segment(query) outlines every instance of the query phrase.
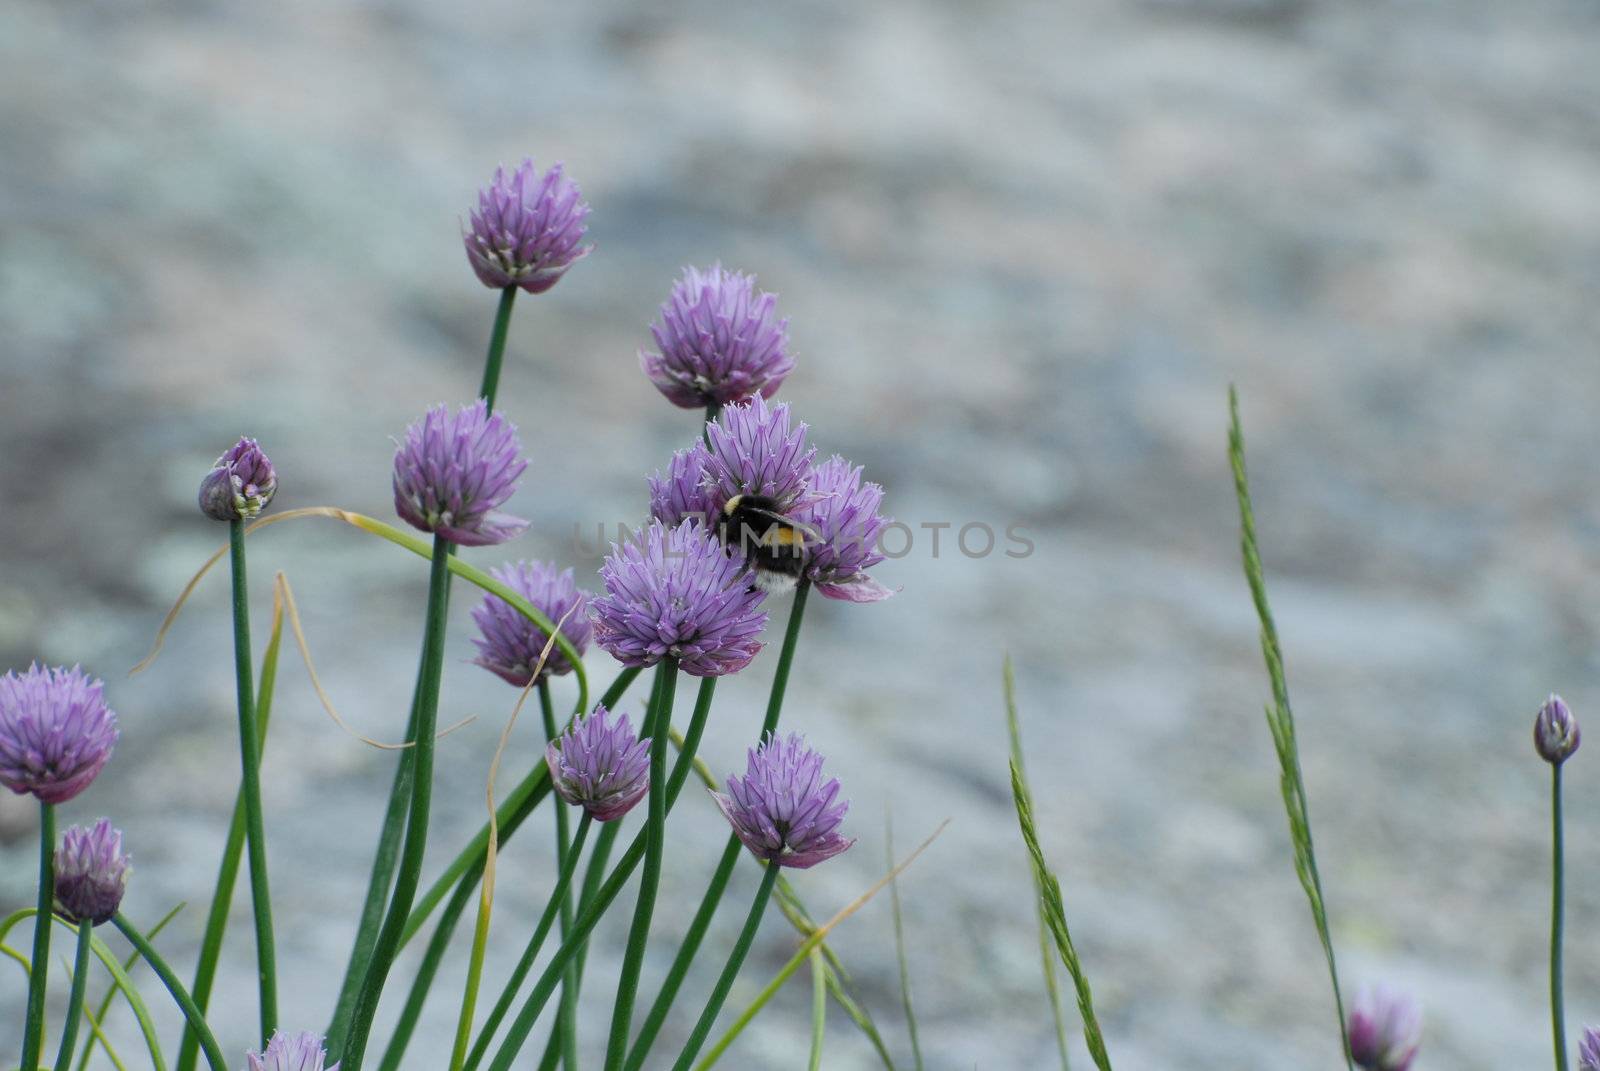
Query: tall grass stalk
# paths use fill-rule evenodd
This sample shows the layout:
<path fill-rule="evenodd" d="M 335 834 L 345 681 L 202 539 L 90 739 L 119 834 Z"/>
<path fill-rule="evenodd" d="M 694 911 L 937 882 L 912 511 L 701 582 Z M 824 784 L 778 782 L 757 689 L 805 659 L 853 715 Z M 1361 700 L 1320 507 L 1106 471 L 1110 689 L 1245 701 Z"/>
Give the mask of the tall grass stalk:
<path fill-rule="evenodd" d="M 1298 751 L 1295 723 L 1289 700 L 1282 654 L 1274 619 L 1267 598 L 1263 567 L 1259 553 L 1245 463 L 1244 445 L 1236 389 L 1230 386 L 1229 456 L 1240 514 L 1243 567 L 1260 623 L 1260 643 L 1271 685 L 1272 703 L 1264 708 L 1280 765 L 1280 786 L 1293 846 L 1295 870 L 1308 901 L 1324 954 L 1332 988 L 1347 1071 L 1353 1071 L 1348 1029 L 1320 877 L 1315 856 L 1308 802 Z"/>
<path fill-rule="evenodd" d="M 1049 869 L 1038 840 L 1033 818 L 1031 800 L 1020 769 L 1014 761 L 1010 766 L 1013 795 L 1022 836 L 1028 851 L 1047 925 L 1063 962 L 1075 985 L 1085 1041 L 1098 1071 L 1112 1071 L 1100 1025 L 1095 1014 L 1091 989 L 1067 925 L 1059 881 Z"/>
<path fill-rule="evenodd" d="M 1063 1010 L 1050 932 L 1045 913 L 1042 888 L 1035 874 L 1037 929 L 1043 979 L 1051 1013 L 1062 1071 L 1070 1071 L 1070 1064 L 1067 1025 Z M 1032 807 L 1031 789 L 1026 777 L 1016 700 L 1014 672 L 1011 658 L 1008 653 L 1004 658 L 1002 668 L 1003 693 L 1011 761 L 1020 774 L 1023 791 Z"/>

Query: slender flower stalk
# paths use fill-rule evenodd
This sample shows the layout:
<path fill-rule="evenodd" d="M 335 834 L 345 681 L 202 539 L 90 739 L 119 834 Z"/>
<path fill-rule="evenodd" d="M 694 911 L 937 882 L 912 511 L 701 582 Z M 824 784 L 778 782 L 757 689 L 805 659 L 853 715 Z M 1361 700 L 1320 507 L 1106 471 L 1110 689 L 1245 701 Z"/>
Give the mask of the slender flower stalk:
<path fill-rule="evenodd" d="M 556 1028 L 554 1032 L 566 1071 L 578 1071 L 576 1034 L 578 982 L 577 964 L 575 960 L 569 967 L 563 982 L 561 999 Z M 567 871 L 569 858 L 574 855 L 566 807 L 554 806 L 556 831 L 556 850 L 558 873 Z M 560 734 L 555 718 L 548 680 L 542 680 L 538 686 L 542 721 L 547 745 L 554 745 Z M 558 920 L 561 940 L 565 942 L 569 936 L 572 920 L 572 901 L 567 887 L 560 900 Z"/>
<path fill-rule="evenodd" d="M 780 865 L 769 863 L 737 941 L 690 1036 L 673 1065 L 673 1071 L 688 1071 L 710 1032 L 753 942 L 781 869 Z"/>
<path fill-rule="evenodd" d="M 485 402 L 487 408 L 492 411 L 497 393 L 513 305 L 518 289 L 515 285 L 508 285 L 502 288 L 489 344 L 479 395 Z"/>
<path fill-rule="evenodd" d="M 360 1071 L 378 1002 L 399 947 L 419 883 L 430 815 L 434 750 L 448 598 L 448 544 L 443 533 L 435 537 L 424 636 L 421 682 L 415 731 L 412 739 L 413 773 L 405 842 L 390 904 L 376 942 L 363 986 L 351 1019 L 350 1033 L 339 1063 L 347 1071 Z"/>
<path fill-rule="evenodd" d="M 40 852 L 37 909 L 34 920 L 34 931 L 25 1023 L 20 1067 L 30 1069 L 37 1067 L 41 1055 L 45 1022 L 45 1003 L 50 941 L 51 915 L 54 896 L 54 874 L 53 863 L 55 832 L 54 804 L 40 802 Z"/>
<path fill-rule="evenodd" d="M 666 805 L 666 755 L 678 666 L 675 658 L 668 657 L 659 664 L 657 671 L 661 683 L 647 734 L 650 739 L 650 779 L 644 867 L 618 985 L 605 1061 L 605 1071 L 621 1071 L 625 1060 L 633 1010 L 664 860 Z"/>
<path fill-rule="evenodd" d="M 246 834 L 243 787 L 237 793 L 209 910 L 202 936 L 201 947 L 190 992 L 202 1014 L 207 1010 L 229 918 L 239 870 L 242 863 Z M 256 717 L 258 733 L 258 753 L 264 749 L 274 692 L 282 625 L 281 617 L 275 617 L 273 631 L 262 660 L 256 699 Z M 177 1071 L 193 1071 L 199 1056 L 198 1038 L 186 1024 L 181 1040 L 176 1065 Z"/>
<path fill-rule="evenodd" d="M 144 936 L 120 911 L 111 920 L 146 961 L 167 989 L 197 1035 L 211 1071 L 227 1071 L 227 1063 L 204 1017 L 175 973 Z"/>
<path fill-rule="evenodd" d="M 1563 934 L 1564 916 L 1564 846 L 1561 778 L 1563 765 L 1579 747 L 1581 735 L 1578 722 L 1565 702 L 1553 693 L 1539 710 L 1535 718 L 1534 739 L 1536 752 L 1550 764 L 1552 772 L 1552 914 L 1550 948 L 1550 998 L 1556 1071 L 1567 1071 L 1568 1063 L 1564 1018 Z"/>
<path fill-rule="evenodd" d="M 741 840 L 736 834 L 731 834 L 712 874 L 705 892 L 630 1051 L 624 1071 L 639 1071 L 668 1016 L 717 911 L 741 852 Z M 762 737 L 775 732 L 779 721 L 811 583 L 802 576 L 796 587 L 763 722 Z"/>
<path fill-rule="evenodd" d="M 246 836 L 246 844 L 256 938 L 260 1035 L 263 1041 L 271 1036 L 277 1025 L 276 962 L 260 783 L 260 736 L 255 714 L 255 698 L 252 673 L 246 562 L 242 519 L 230 520 L 230 557 L 232 580 L 236 690 Z"/>
<path fill-rule="evenodd" d="M 78 924 L 77 938 L 71 987 L 67 1009 L 67 1016 L 55 1065 L 55 1071 L 69 1071 L 76 1042 L 76 1037 L 83 1007 L 94 923 L 90 918 L 83 918 Z"/>
<path fill-rule="evenodd" d="M 1564 1019 L 1563 970 L 1562 952 L 1564 913 L 1564 856 L 1561 778 L 1561 766 L 1557 764 L 1552 766 L 1552 915 L 1550 949 L 1550 995 L 1556 1071 L 1567 1071 L 1568 1065 Z"/>

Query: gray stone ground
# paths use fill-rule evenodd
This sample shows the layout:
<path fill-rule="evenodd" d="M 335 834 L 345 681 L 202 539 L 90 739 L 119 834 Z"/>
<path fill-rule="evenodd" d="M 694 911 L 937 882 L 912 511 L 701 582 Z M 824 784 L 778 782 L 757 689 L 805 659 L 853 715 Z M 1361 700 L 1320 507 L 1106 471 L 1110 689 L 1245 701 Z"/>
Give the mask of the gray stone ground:
<path fill-rule="evenodd" d="M 1226 383 L 1241 385 L 1268 568 L 1288 654 L 1321 857 L 1346 979 L 1407 987 L 1428 1005 L 1426 1068 L 1525 1069 L 1545 1061 L 1546 772 L 1529 750 L 1530 712 L 1555 687 L 1586 717 L 1600 711 L 1600 478 L 1594 465 L 1600 247 L 1600 21 L 1583 3 L 1022 2 L 644 6 L 393 2 L 232 5 L 17 0 L 0 8 L 0 661 L 79 661 L 106 677 L 126 732 L 115 763 L 66 819 L 114 814 L 139 861 L 128 908 L 140 920 L 191 901 L 164 945 L 187 974 L 235 781 L 224 584 L 208 582 L 151 674 L 126 680 L 172 594 L 221 536 L 191 506 L 205 464 L 241 430 L 259 435 L 284 474 L 280 508 L 332 502 L 386 516 L 389 439 L 429 402 L 465 399 L 475 385 L 493 303 L 462 262 L 456 220 L 497 161 L 565 159 L 594 206 L 595 254 L 548 296 L 520 302 L 503 398 L 538 458 L 514 504 L 537 523 L 514 552 L 595 566 L 572 547 L 572 525 L 640 516 L 644 473 L 694 432 L 636 373 L 634 350 L 678 266 L 721 258 L 781 292 L 802 364 L 784 390 L 823 446 L 864 462 L 904 521 L 1025 525 L 1035 553 L 970 559 L 920 529 L 913 553 L 880 571 L 902 594 L 884 606 L 815 605 L 785 721 L 810 732 L 854 797 L 855 851 L 798 881 L 819 914 L 841 905 L 881 873 L 888 808 L 904 848 L 948 817 L 951 828 L 903 882 L 912 966 L 929 1068 L 1050 1068 L 1025 865 L 1007 798 L 998 673 L 1002 651 L 1015 655 L 1040 815 L 1119 1068 L 1334 1068 L 1324 971 L 1288 855 L 1223 451 Z M 392 760 L 344 738 L 318 710 L 296 658 L 286 658 L 267 764 L 286 1020 L 317 1029 L 336 985 Z M 328 687 L 354 725 L 396 737 L 414 663 L 424 573 L 418 561 L 328 522 L 264 532 L 252 549 L 260 631 L 273 570 L 292 575 Z M 471 666 L 466 589 L 454 605 L 444 715 L 482 718 L 442 746 L 436 845 L 454 845 L 479 819 L 483 778 L 510 691 Z M 1572 1021 L 1599 1019 L 1600 793 L 1587 752 L 1570 768 Z M 875 903 L 840 932 L 840 946 L 898 1051 L 904 1053 L 887 904 Z M 659 935 L 673 939 L 721 834 L 713 809 L 690 798 L 667 877 Z M 802 1067 L 807 998 L 803 977 L 725 1062 L 740 1069 Z M 545 821 L 506 852 L 499 917 L 509 931 L 534 913 L 551 878 Z M 754 729 L 771 655 L 725 687 L 707 757 L 727 769 Z M 218 1019 L 228 1049 L 241 1051 L 253 1021 L 246 914 L 237 912 Z M 26 902 L 33 876 L 29 812 L 7 804 L 0 909 Z M 584 1030 L 597 1043 L 622 923 L 602 931 Z M 740 1004 L 793 946 L 773 920 L 733 1001 Z M 439 1066 L 455 1007 L 443 989 L 411 1066 Z M 830 1033 L 829 1071 L 873 1066 L 864 1046 L 843 1026 Z M 0 990 L 0 1049 L 13 1047 L 22 988 L 13 974 Z M 536 730 L 523 724 L 512 765 L 533 761 Z M 112 1034 L 133 1055 L 125 1012 Z"/>

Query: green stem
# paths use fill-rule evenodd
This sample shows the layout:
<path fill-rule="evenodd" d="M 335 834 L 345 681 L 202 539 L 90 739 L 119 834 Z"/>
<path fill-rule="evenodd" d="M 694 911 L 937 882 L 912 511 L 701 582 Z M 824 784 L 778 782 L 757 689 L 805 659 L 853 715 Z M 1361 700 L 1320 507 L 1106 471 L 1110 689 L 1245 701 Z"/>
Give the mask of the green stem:
<path fill-rule="evenodd" d="M 811 584 L 809 578 L 801 577 L 797 583 L 771 690 L 762 730 L 763 737 L 775 731 L 779 720 L 802 621 Z"/>
<path fill-rule="evenodd" d="M 230 540 L 235 668 L 242 780 L 241 789 L 245 806 L 246 844 L 257 947 L 260 1041 L 263 1045 L 277 1026 L 275 951 L 260 784 L 260 738 L 255 716 L 255 699 L 252 674 L 246 565 L 242 519 L 230 521 Z"/>
<path fill-rule="evenodd" d="M 406 748 L 399 756 L 355 938 L 326 1042 L 330 1062 L 339 1059 L 371 960 L 398 861 L 410 799 L 414 761 L 414 748 Z M 422 672 L 420 664 L 408 720 L 406 739 L 415 739 Z M 441 888 L 440 899 L 447 889 Z"/>
<path fill-rule="evenodd" d="M 402 936 L 402 947 L 411 940 L 432 912 L 450 892 L 451 886 L 460 881 L 473 865 L 481 865 L 487 843 L 489 827 L 486 821 L 473 839 L 456 857 L 424 895 L 419 898 Z M 511 829 L 549 793 L 548 769 L 541 758 L 507 797 L 497 813 L 502 840 L 509 840 Z M 642 671 L 639 667 L 630 667 L 621 671 L 598 703 L 611 709 Z M 330 1059 L 334 1050 L 329 1046 Z"/>
<path fill-rule="evenodd" d="M 485 399 L 489 408 L 493 408 L 497 392 L 513 304 L 517 293 L 517 286 L 508 286 L 502 290 L 487 354 L 482 382 L 478 395 Z"/>
<path fill-rule="evenodd" d="M 223 944 L 244 848 L 246 834 L 244 790 L 242 786 L 237 793 L 208 916 L 205 925 L 191 992 L 198 1008 L 204 1013 L 208 1007 Z M 257 686 L 256 711 L 258 755 L 264 749 L 272 705 L 281 632 L 281 621 L 274 631 L 263 657 L 261 675 Z M 186 1025 L 181 1039 L 176 1071 L 193 1071 L 199 1056 L 198 1039 Z M 160 926 L 149 935 L 153 939 Z M 92 1046 L 86 1046 L 85 1057 Z M 80 1071 L 86 1064 L 80 1061 Z"/>
<path fill-rule="evenodd" d="M 520 984 L 534 964 L 565 899 L 592 822 L 592 815 L 585 811 L 579 823 L 566 863 L 560 871 L 556 885 L 503 994 L 493 1010 L 464 1064 L 468 1068 L 476 1068 L 481 1061 Z M 468 1018 L 458 1025 L 456 1044 L 458 1053 L 465 1053 L 467 1036 L 472 1025 Z M 464 1066 L 452 1057 L 452 1071 Z"/>
<path fill-rule="evenodd" d="M 21 1059 L 21 1067 L 30 1070 L 37 1067 L 42 1050 L 45 1024 L 45 1004 L 51 924 L 54 896 L 55 809 L 53 804 L 41 802 L 40 850 L 37 905 Z"/>
<path fill-rule="evenodd" d="M 576 1002 L 578 987 L 577 964 L 575 960 L 569 967 L 563 983 L 560 1007 L 555 1033 L 566 1071 L 577 1071 Z M 558 872 L 566 870 L 569 852 L 570 834 L 567 807 L 558 804 L 554 807 L 556 830 L 556 849 Z M 548 678 L 538 685 L 543 726 L 547 744 L 557 739 L 559 732 L 555 719 Z M 570 897 L 564 895 L 560 904 L 559 931 L 563 943 L 569 935 L 572 919 L 572 905 Z"/>
<path fill-rule="evenodd" d="M 1564 848 L 1561 782 L 1561 763 L 1552 764 L 1552 834 L 1553 848 L 1552 919 L 1550 961 L 1550 993 L 1555 1054 L 1556 1071 L 1567 1071 L 1568 1065 L 1564 1020 L 1564 1008 L 1562 956 L 1564 904 Z"/>
<path fill-rule="evenodd" d="M 91 920 L 85 919 L 79 922 L 75 959 L 65 1025 L 55 1066 L 55 1071 L 69 1071 L 84 1003 L 93 925 Z"/>
<path fill-rule="evenodd" d="M 624 1067 L 624 1071 L 638 1071 L 667 1017 L 719 906 L 741 851 L 741 843 L 736 836 L 730 835 L 698 909 L 682 941 Z M 810 589 L 810 581 L 802 577 L 797 585 L 774 677 L 762 730 L 762 738 L 775 731 L 779 720 Z"/>
<path fill-rule="evenodd" d="M 781 868 L 769 863 L 741 933 L 695 1027 L 673 1067 L 673 1071 L 687 1071 L 706 1039 L 722 1007 L 752 944 Z"/>
<path fill-rule="evenodd" d="M 187 991 L 170 967 L 145 937 L 119 912 L 112 920 L 115 925 L 144 958 L 165 986 L 198 1036 L 211 1071 L 227 1071 L 226 1061 L 207 1023 Z"/>
<path fill-rule="evenodd" d="M 619 979 L 604 1067 L 606 1071 L 621 1071 L 625 1060 L 632 1015 L 663 865 L 665 838 L 666 801 L 666 752 L 677 673 L 677 660 L 668 657 L 658 665 L 659 695 L 650 718 L 650 775 L 644 865 L 633 919 Z"/>
<path fill-rule="evenodd" d="M 424 649 L 416 729 L 412 742 L 414 771 L 405 842 L 389 908 L 373 950 L 372 960 L 351 1020 L 350 1035 L 340 1062 L 344 1071 L 360 1071 L 377 1006 L 389 972 L 398 953 L 402 932 L 406 926 L 419 882 L 426 845 L 429 820 L 438 705 L 448 602 L 450 543 L 437 535 L 434 541 L 424 637 Z"/>

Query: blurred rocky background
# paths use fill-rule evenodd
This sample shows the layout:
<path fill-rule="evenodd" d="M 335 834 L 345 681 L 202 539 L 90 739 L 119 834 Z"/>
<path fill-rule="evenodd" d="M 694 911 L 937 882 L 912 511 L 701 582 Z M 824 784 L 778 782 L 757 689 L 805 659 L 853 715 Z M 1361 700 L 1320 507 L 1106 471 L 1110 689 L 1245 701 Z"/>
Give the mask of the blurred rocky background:
<path fill-rule="evenodd" d="M 1552 688 L 1600 726 L 1600 362 L 1600 14 L 1583 2 L 1235 0 L 623 4 L 12 0 L 0 21 L 0 663 L 79 662 L 104 678 L 125 732 L 115 762 L 63 820 L 114 816 L 138 861 L 127 909 L 139 921 L 190 904 L 160 943 L 188 976 L 236 783 L 226 583 L 209 579 L 150 673 L 128 680 L 172 597 L 224 534 L 192 501 L 209 461 L 242 432 L 258 436 L 282 475 L 276 510 L 328 502 L 388 517 L 390 440 L 430 402 L 466 400 L 476 386 L 495 301 L 466 267 L 457 224 L 497 162 L 564 160 L 592 203 L 595 252 L 548 295 L 519 301 L 502 395 L 535 459 L 512 505 L 536 524 L 509 552 L 596 568 L 572 533 L 644 514 L 644 475 L 695 434 L 696 414 L 667 406 L 637 370 L 635 351 L 680 265 L 721 260 L 780 292 L 801 364 L 783 390 L 822 447 L 865 464 L 916 541 L 878 574 L 901 594 L 876 607 L 812 600 L 784 722 L 811 734 L 852 796 L 856 850 L 796 882 L 815 912 L 826 916 L 882 874 L 886 812 L 904 851 L 946 817 L 951 827 L 903 880 L 910 963 L 930 1069 L 1053 1067 L 1025 862 L 1008 797 L 998 668 L 1013 653 L 1042 827 L 1119 1068 L 1332 1068 L 1339 1064 L 1320 953 L 1291 864 L 1224 451 L 1225 387 L 1240 385 L 1267 568 L 1285 643 L 1325 883 L 1347 986 L 1385 980 L 1427 1005 L 1426 1068 L 1517 1069 L 1546 1061 L 1547 769 L 1531 752 L 1532 712 Z M 341 973 L 393 759 L 350 740 L 319 711 L 298 658 L 286 653 L 266 763 L 286 1023 L 320 1030 Z M 306 520 L 252 539 L 257 638 L 264 637 L 272 572 L 290 574 L 328 690 L 361 732 L 399 737 L 415 661 L 426 567 L 410 555 L 331 522 Z M 473 590 L 457 587 L 441 718 L 480 717 L 442 745 L 433 859 L 441 861 L 481 819 L 484 773 L 514 691 L 468 663 Z M 1600 754 L 1568 767 L 1572 1027 L 1600 1019 Z M 544 814 L 505 853 L 490 980 L 502 977 L 553 876 Z M 876 902 L 839 932 L 839 945 L 897 1053 L 906 1054 L 887 904 Z M 713 807 L 688 797 L 657 922 L 662 949 L 680 933 L 724 832 Z M 809 992 L 801 978 L 724 1062 L 757 1070 L 801 1067 Z M 723 689 L 705 755 L 718 770 L 739 763 L 772 673 L 771 652 Z M 250 930 L 239 898 L 215 1017 L 229 1052 L 242 1052 L 254 1023 Z M 8 799 L 0 848 L 0 911 L 31 900 L 33 812 Z M 448 965 L 410 1064 L 438 1066 L 457 1007 L 460 960 Z M 599 935 L 584 1034 L 597 1044 L 625 925 L 615 918 Z M 965 523 L 1024 527 L 1032 554 L 966 557 L 953 537 Z M 794 946 L 774 915 L 730 1004 L 741 1007 Z M 745 868 L 688 994 L 699 1001 L 755 883 Z M 833 1071 L 874 1067 L 871 1052 L 839 1017 L 824 1064 Z M 0 1050 L 13 1046 L 24 990 L 17 972 L 0 984 Z M 537 723 L 523 720 L 510 766 L 536 761 Z M 130 1059 L 138 1047 L 123 1009 L 109 1027 Z M 169 1039 L 177 1017 L 152 995 Z"/>

